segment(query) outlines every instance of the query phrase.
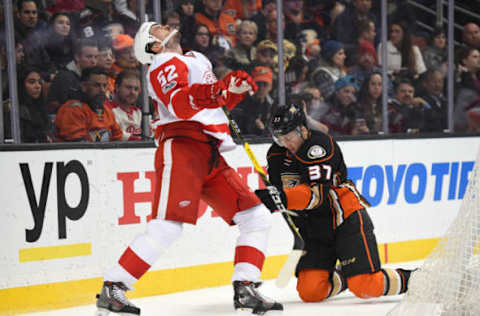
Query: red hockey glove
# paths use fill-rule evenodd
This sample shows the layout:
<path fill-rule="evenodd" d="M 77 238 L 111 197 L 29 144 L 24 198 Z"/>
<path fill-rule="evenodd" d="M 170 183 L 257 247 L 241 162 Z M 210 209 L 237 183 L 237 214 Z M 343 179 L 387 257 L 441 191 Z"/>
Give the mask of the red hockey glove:
<path fill-rule="evenodd" d="M 223 93 L 226 99 L 226 104 L 229 110 L 233 109 L 238 103 L 244 99 L 246 91 L 251 95 L 252 95 L 257 91 L 258 87 L 249 74 L 243 71 L 238 70 L 230 72 L 223 80 L 227 90 Z"/>
<path fill-rule="evenodd" d="M 208 108 L 216 108 L 224 106 L 226 104 L 226 100 L 222 93 L 222 91 L 226 90 L 226 87 L 223 81 L 218 81 L 212 84 L 194 84 L 190 87 L 189 92 L 190 96 L 193 98 L 193 102 L 198 106 Z"/>

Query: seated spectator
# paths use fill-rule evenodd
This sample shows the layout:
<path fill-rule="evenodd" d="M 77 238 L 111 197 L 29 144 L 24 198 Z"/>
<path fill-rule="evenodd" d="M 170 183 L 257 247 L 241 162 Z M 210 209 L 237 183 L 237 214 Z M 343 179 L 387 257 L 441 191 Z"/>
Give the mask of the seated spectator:
<path fill-rule="evenodd" d="M 29 66 L 22 69 L 18 76 L 18 86 L 20 131 L 21 143 L 40 143 L 51 142 L 52 140 L 49 136 L 48 118 L 45 109 L 45 105 L 42 93 L 42 79 L 38 69 Z M 5 121 L 5 138 L 11 138 L 10 103 L 5 109 L 4 117 Z"/>
<path fill-rule="evenodd" d="M 394 76 L 408 76 L 412 78 L 415 78 L 422 73 L 426 71 L 426 68 L 420 51 L 417 46 L 412 44 L 410 32 L 408 26 L 405 22 L 399 21 L 401 22 L 394 22 L 390 27 L 389 39 L 387 43 L 387 57 L 388 63 L 387 67 L 390 73 L 393 73 Z M 382 65 L 381 52 L 378 55 L 378 63 Z M 382 44 L 380 43 L 377 49 L 378 53 L 382 51 Z"/>
<path fill-rule="evenodd" d="M 196 20 L 195 22 L 194 0 L 180 0 L 176 11 L 179 15 L 180 21 L 180 32 L 182 35 L 181 42 L 181 46 L 185 48 L 190 48 L 195 36 L 194 32 L 191 31 L 195 29 Z"/>
<path fill-rule="evenodd" d="M 273 12 L 276 12 L 277 8 L 276 4 L 276 0 L 262 0 L 263 4 L 262 9 L 255 14 L 249 19 L 256 23 L 258 30 L 257 35 L 257 39 L 254 45 L 258 45 L 258 43 L 266 39 L 267 29 L 266 24 L 267 26 L 267 21 L 270 17 Z"/>
<path fill-rule="evenodd" d="M 46 32 L 41 32 L 39 39 L 38 37 L 39 43 L 43 44 L 45 49 L 49 56 L 51 61 L 55 64 L 57 70 L 64 68 L 73 58 L 74 42 L 69 13 L 63 12 L 57 12 L 52 17 Z"/>
<path fill-rule="evenodd" d="M 296 56 L 291 59 L 286 70 L 285 75 L 286 90 L 287 94 L 290 92 L 296 94 L 300 94 L 309 83 L 307 79 L 308 69 L 308 64 L 306 60 L 301 56 Z"/>
<path fill-rule="evenodd" d="M 0 37 L 0 62 L 2 81 L 2 95 L 5 100 L 9 97 L 9 80 L 7 80 L 8 76 L 8 72 L 6 52 L 6 41 Z M 15 45 L 15 58 L 16 62 L 17 72 L 20 72 L 22 67 L 24 67 L 24 48 L 22 43 L 18 42 Z"/>
<path fill-rule="evenodd" d="M 123 32 L 122 33 L 130 35 L 132 37 L 134 37 L 140 26 L 140 20 L 137 16 L 135 12 L 137 12 L 137 0 L 125 0 L 123 5 L 119 1 L 113 0 L 115 9 L 112 16 L 112 21 L 115 22 L 120 23 L 123 28 Z M 149 17 L 145 16 L 146 20 Z M 114 36 L 111 37 L 114 38 Z"/>
<path fill-rule="evenodd" d="M 321 56 L 321 49 L 320 42 L 319 40 L 315 40 L 310 43 L 306 45 L 304 57 L 307 61 L 317 58 Z"/>
<path fill-rule="evenodd" d="M 303 109 L 305 113 L 307 121 L 307 125 L 309 129 L 320 131 L 324 133 L 328 133 L 328 128 L 325 124 L 321 123 L 321 119 L 328 109 L 328 107 L 325 103 L 321 95 L 320 90 L 315 87 L 310 86 L 305 88 L 302 95 L 302 103 L 304 107 Z"/>
<path fill-rule="evenodd" d="M 272 109 L 273 99 L 270 95 L 270 91 L 272 90 L 273 74 L 272 70 L 270 68 L 263 66 L 257 66 L 252 71 L 252 78 L 258 84 L 258 89 L 254 95 L 252 96 L 247 95 L 245 99 L 236 106 L 232 111 L 232 115 L 242 132 L 246 134 L 261 136 L 269 136 L 268 125 Z"/>
<path fill-rule="evenodd" d="M 463 28 L 462 38 L 465 45 L 466 45 L 473 48 L 480 49 L 480 27 L 475 23 L 467 23 Z"/>
<path fill-rule="evenodd" d="M 212 37 L 209 30 L 206 25 L 200 24 L 196 24 L 194 31 L 194 39 L 193 43 L 188 46 L 191 50 L 197 51 L 205 55 L 212 63 L 213 70 L 218 66 L 220 62 L 219 58 L 224 56 L 224 49 L 212 43 Z"/>
<path fill-rule="evenodd" d="M 52 63 L 48 54 L 45 50 L 43 45 L 39 45 L 39 41 L 42 42 L 42 39 L 37 36 L 37 34 L 43 34 L 47 24 L 42 20 L 39 19 L 39 13 L 37 5 L 34 0 L 19 0 L 17 3 L 17 10 L 14 22 L 15 41 L 22 44 L 24 48 L 25 62 L 36 67 L 40 72 L 41 70 L 42 78 L 49 80 L 51 75 L 55 70 L 54 64 Z"/>
<path fill-rule="evenodd" d="M 333 0 L 324 0 L 320 1 L 316 0 L 305 0 L 305 9 L 304 11 L 309 13 L 312 17 L 313 21 L 321 27 L 324 31 L 320 34 L 316 33 L 319 40 L 324 40 L 330 36 L 329 32 L 336 18 L 344 9 L 340 2 Z M 336 8 L 341 6 L 341 9 Z"/>
<path fill-rule="evenodd" d="M 264 40 L 257 45 L 253 65 L 256 66 L 265 66 L 271 68 L 269 69 L 274 69 L 275 65 L 275 58 L 277 54 L 277 47 L 275 43 L 269 40 Z"/>
<path fill-rule="evenodd" d="M 444 87 L 445 77 L 440 69 L 429 69 L 422 75 L 420 83 L 420 88 L 417 94 L 418 97 L 424 100 L 427 105 L 425 111 L 425 124 L 421 132 L 442 132 L 448 129 L 448 113 L 447 115 L 448 107 L 448 102 L 446 97 L 444 94 Z"/>
<path fill-rule="evenodd" d="M 35 32 L 39 30 L 45 29 L 46 23 L 38 18 L 39 14 L 37 4 L 34 0 L 17 0 L 16 3 L 16 14 L 14 18 L 15 41 L 24 43 Z"/>
<path fill-rule="evenodd" d="M 55 114 L 58 108 L 69 99 L 78 99 L 80 91 L 80 80 L 82 71 L 87 68 L 97 66 L 98 50 L 97 42 L 90 39 L 81 39 L 76 44 L 74 52 L 74 59 L 69 63 L 67 65 L 65 69 L 59 71 L 51 83 L 47 100 L 47 111 L 51 114 Z"/>
<path fill-rule="evenodd" d="M 393 99 L 389 100 L 388 105 L 389 131 L 392 133 L 419 133 L 424 127 L 424 110 L 427 105 L 425 101 L 420 98 L 414 98 L 415 92 L 414 86 L 411 80 L 407 78 L 399 78 L 395 83 L 395 95 Z"/>
<path fill-rule="evenodd" d="M 234 18 L 226 12 L 222 12 L 223 5 L 221 0 L 202 0 L 203 6 L 195 15 L 196 21 L 197 23 L 206 25 L 213 37 L 213 44 L 221 47 L 227 50 L 234 46 L 236 41 L 235 35 L 236 31 L 236 23 Z"/>
<path fill-rule="evenodd" d="M 359 112 L 356 104 L 356 97 L 355 95 L 358 87 L 352 76 L 348 75 L 337 80 L 334 85 L 335 91 L 326 102 L 328 108 L 327 110 L 321 119 L 321 122 L 327 126 L 330 134 L 335 135 L 351 135 L 368 134 L 369 132 L 363 113 Z"/>
<path fill-rule="evenodd" d="M 309 12 L 305 10 L 304 4 L 304 0 L 284 0 L 285 29 L 284 34 L 285 39 L 295 43 L 299 42 L 300 39 L 299 36 L 302 30 L 310 29 L 315 31 L 319 35 L 324 33 L 324 27 L 316 22 L 313 15 Z"/>
<path fill-rule="evenodd" d="M 445 70 L 444 74 L 446 74 L 447 50 L 446 42 L 447 43 L 445 31 L 442 27 L 436 27 L 431 34 L 428 45 L 422 52 L 426 68 L 432 70 L 439 70 L 443 69 Z"/>
<path fill-rule="evenodd" d="M 85 0 L 85 8 L 80 13 L 78 24 L 76 27 L 75 33 L 82 38 L 91 38 L 101 42 L 107 35 L 105 28 L 111 23 L 114 22 L 113 15 L 114 12 L 111 0 Z"/>
<path fill-rule="evenodd" d="M 458 50 L 457 55 L 458 64 L 457 67 L 457 77 L 454 116 L 454 127 L 456 132 L 462 132 L 467 131 L 468 126 L 467 115 L 467 110 L 480 96 L 480 78 L 478 77 L 480 69 L 480 51 L 471 47 L 463 47 Z"/>
<path fill-rule="evenodd" d="M 123 135 L 122 131 L 116 122 L 115 117 L 111 110 L 103 105 L 106 99 L 105 93 L 108 82 L 108 77 L 103 69 L 96 67 L 83 69 L 81 80 L 81 94 L 79 99 L 70 99 L 64 104 L 59 109 L 56 116 L 56 133 L 57 141 L 75 141 L 98 142 L 106 142 L 116 140 L 121 140 Z"/>
<path fill-rule="evenodd" d="M 113 68 L 114 62 L 115 64 L 115 59 L 113 55 L 112 48 L 108 42 L 109 41 L 105 41 L 98 46 L 99 53 L 97 60 L 97 66 L 105 70 L 108 76 L 108 84 L 106 94 L 108 100 L 112 100 L 115 87 L 115 78 L 116 74 Z"/>
<path fill-rule="evenodd" d="M 368 41 L 360 41 L 358 48 L 357 57 L 357 61 L 356 65 L 348 69 L 348 73 L 352 75 L 355 79 L 358 85 L 361 86 L 365 78 L 373 72 L 376 71 L 381 71 L 377 64 L 377 56 L 376 52 L 372 43 Z"/>
<path fill-rule="evenodd" d="M 347 55 L 352 55 L 356 51 L 358 32 L 359 27 L 362 21 L 372 21 L 373 25 L 376 25 L 376 16 L 371 12 L 372 4 L 372 0 L 353 0 L 351 5 L 347 5 L 344 11 L 336 19 L 333 29 L 333 37 L 334 39 L 343 43 L 347 53 Z"/>
<path fill-rule="evenodd" d="M 251 64 L 255 55 L 255 48 L 253 45 L 256 39 L 257 33 L 257 27 L 255 23 L 251 21 L 244 21 L 239 24 L 237 35 L 237 42 L 235 46 L 231 49 L 226 52 L 225 57 L 225 65 L 230 68 L 233 69 L 243 70 L 248 72 L 251 68 Z"/>
<path fill-rule="evenodd" d="M 127 69 L 131 70 L 135 70 L 138 64 L 134 54 L 133 45 L 134 39 L 126 34 L 120 34 L 115 37 L 112 42 L 112 46 L 113 48 L 115 61 L 112 67 L 115 76 L 119 74 L 122 71 Z"/>
<path fill-rule="evenodd" d="M 322 60 L 315 66 L 310 75 L 310 81 L 320 89 L 322 95 L 327 99 L 333 94 L 335 90 L 334 86 L 336 81 L 340 78 L 346 76 L 345 60 L 346 56 L 343 44 L 337 41 L 330 40 L 325 43 L 322 48 Z"/>
<path fill-rule="evenodd" d="M 180 22 L 180 16 L 178 12 L 174 11 L 168 11 L 163 17 L 164 23 L 162 24 L 170 26 L 173 29 L 180 31 L 181 26 Z"/>
<path fill-rule="evenodd" d="M 358 55 L 359 50 L 361 43 L 365 48 L 366 42 L 370 43 L 373 47 L 373 51 L 375 51 L 375 38 L 376 34 L 374 22 L 368 19 L 367 20 L 363 20 L 359 22 L 356 29 L 357 33 L 356 41 L 350 44 L 349 48 L 347 51 L 347 57 L 346 64 L 348 68 L 353 67 L 358 63 L 359 56 Z M 374 55 L 375 57 L 375 65 L 377 62 L 377 55 L 376 51 Z"/>
<path fill-rule="evenodd" d="M 223 11 L 227 13 L 232 16 L 236 20 L 245 20 L 250 18 L 262 9 L 262 0 L 251 0 L 247 2 L 240 1 L 236 0 L 226 0 L 223 7 Z"/>
<path fill-rule="evenodd" d="M 114 96 L 113 100 L 105 102 L 105 107 L 109 108 L 113 113 L 116 121 L 123 133 L 122 139 L 133 140 L 141 140 L 142 134 L 142 130 L 141 126 L 142 120 L 142 110 L 137 106 L 138 102 L 138 98 L 141 91 L 141 86 L 139 74 L 137 72 L 129 70 L 124 70 L 116 77 Z"/>
<path fill-rule="evenodd" d="M 363 115 L 370 133 L 375 134 L 379 133 L 383 131 L 383 108 L 382 104 L 383 86 L 382 87 L 383 80 L 381 72 L 371 72 L 363 81 L 358 94 L 359 96 L 357 105 L 358 109 Z"/>

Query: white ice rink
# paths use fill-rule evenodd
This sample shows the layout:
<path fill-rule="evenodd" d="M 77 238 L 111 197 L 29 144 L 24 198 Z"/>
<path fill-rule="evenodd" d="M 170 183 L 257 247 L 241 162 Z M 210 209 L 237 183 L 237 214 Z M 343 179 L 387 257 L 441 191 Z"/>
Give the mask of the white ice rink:
<path fill-rule="evenodd" d="M 402 299 L 403 295 L 366 299 L 355 298 L 348 290 L 333 298 L 320 303 L 305 303 L 300 300 L 295 289 L 296 279 L 293 278 L 285 289 L 277 289 L 273 280 L 266 281 L 261 288 L 261 293 L 284 304 L 284 312 L 280 315 L 285 316 L 361 316 L 365 315 L 374 316 L 384 316 Z M 141 316 L 212 316 L 235 315 L 233 308 L 233 291 L 231 286 L 218 287 L 136 299 L 131 301 L 141 308 Z M 88 315 L 95 316 L 95 305 L 87 305 L 74 308 L 38 313 L 26 314 L 30 316 L 83 316 Z M 421 262 L 413 262 L 403 264 L 387 265 L 393 267 L 413 268 L 418 266 Z"/>

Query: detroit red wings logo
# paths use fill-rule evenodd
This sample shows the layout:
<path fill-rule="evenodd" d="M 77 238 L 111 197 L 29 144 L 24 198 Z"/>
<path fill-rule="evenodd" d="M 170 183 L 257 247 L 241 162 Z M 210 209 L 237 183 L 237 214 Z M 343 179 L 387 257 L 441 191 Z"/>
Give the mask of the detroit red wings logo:
<path fill-rule="evenodd" d="M 214 73 L 210 70 L 208 71 L 206 71 L 203 76 L 204 83 L 211 84 L 211 83 L 215 83 L 217 80 L 217 79 Z"/>

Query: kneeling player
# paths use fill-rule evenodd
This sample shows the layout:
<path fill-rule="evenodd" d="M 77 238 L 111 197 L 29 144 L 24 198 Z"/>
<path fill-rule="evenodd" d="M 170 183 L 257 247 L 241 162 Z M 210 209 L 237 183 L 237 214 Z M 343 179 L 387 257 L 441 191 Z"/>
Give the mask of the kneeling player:
<path fill-rule="evenodd" d="M 297 290 L 302 300 L 308 302 L 318 302 L 338 294 L 348 287 L 357 297 L 364 298 L 401 294 L 407 291 L 411 270 L 381 268 L 376 239 L 373 230 L 373 225 L 366 209 L 369 205 L 361 196 L 352 182 L 347 179 L 347 169 L 339 146 L 330 135 L 307 129 L 304 112 L 297 106 L 280 106 L 272 118 L 272 130 L 275 142 L 270 148 L 267 155 L 269 177 L 272 184 L 276 186 L 287 209 L 298 210 L 299 216 L 293 219 L 305 240 L 306 253 L 299 261 L 296 272 L 298 278 Z M 268 188 L 255 192 L 270 210 L 275 211 L 276 207 Z M 340 269 L 334 268 L 338 259 L 340 263 Z"/>

